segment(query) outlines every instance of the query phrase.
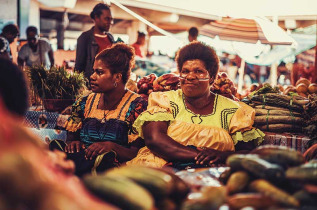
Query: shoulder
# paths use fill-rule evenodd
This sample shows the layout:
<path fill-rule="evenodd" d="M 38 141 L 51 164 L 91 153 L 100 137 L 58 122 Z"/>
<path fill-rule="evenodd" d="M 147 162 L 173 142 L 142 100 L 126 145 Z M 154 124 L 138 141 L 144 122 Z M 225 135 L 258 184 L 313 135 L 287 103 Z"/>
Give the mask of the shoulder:
<path fill-rule="evenodd" d="M 2 53 L 6 52 L 9 45 L 8 40 L 7 42 L 7 38 L 6 40 L 5 38 L 0 36 L 0 53 Z"/>
<path fill-rule="evenodd" d="M 40 37 L 39 42 L 44 43 L 50 44 L 48 39 L 45 38 L 41 38 Z"/>
<path fill-rule="evenodd" d="M 44 46 L 46 48 L 51 49 L 51 45 L 48 39 L 44 38 L 41 38 L 39 41 L 43 47 Z"/>
<path fill-rule="evenodd" d="M 115 42 L 113 35 L 111 33 L 107 33 L 107 35 L 109 39 L 112 43 L 116 43 Z"/>
<path fill-rule="evenodd" d="M 131 103 L 132 106 L 137 106 L 144 107 L 146 110 L 146 108 L 148 104 L 147 100 L 146 100 L 142 97 L 138 95 L 137 96 Z"/>
<path fill-rule="evenodd" d="M 80 99 L 79 97 L 75 103 L 77 105 L 85 106 L 87 102 L 92 101 L 92 100 L 96 94 L 97 93 L 91 93 L 87 94 L 83 96 L 80 97 Z"/>
<path fill-rule="evenodd" d="M 181 102 L 183 99 L 183 93 L 181 89 L 177 89 L 179 90 L 173 90 L 164 92 L 164 93 L 168 98 L 169 100 L 174 102 L 177 103 Z"/>
<path fill-rule="evenodd" d="M 29 52 L 27 52 L 30 48 L 28 44 L 29 43 L 27 43 L 23 45 L 19 51 L 18 55 L 19 53 L 19 55 L 23 54 L 27 54 Z"/>
<path fill-rule="evenodd" d="M 241 104 L 240 103 L 230 99 L 221 95 L 217 94 L 216 95 L 216 103 L 226 107 L 235 108 L 240 108 L 241 106 Z"/>
<path fill-rule="evenodd" d="M 78 40 L 85 40 L 89 37 L 93 35 L 93 28 L 89 30 L 82 33 L 78 38 Z"/>

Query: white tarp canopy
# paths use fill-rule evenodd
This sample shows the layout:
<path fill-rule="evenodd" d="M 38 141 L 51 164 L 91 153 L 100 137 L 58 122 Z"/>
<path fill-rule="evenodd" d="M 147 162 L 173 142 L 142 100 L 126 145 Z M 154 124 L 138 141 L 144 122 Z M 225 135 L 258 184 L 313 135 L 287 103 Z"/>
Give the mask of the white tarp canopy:
<path fill-rule="evenodd" d="M 240 17 L 259 16 L 277 16 L 300 15 L 317 15 L 317 0 L 220 0 L 177 0 L 135 0 L 131 1 L 127 0 L 119 0 L 120 3 L 125 4 L 125 2 L 139 2 L 150 3 L 158 5 L 162 5 L 176 8 L 185 9 L 198 12 L 222 16 Z"/>

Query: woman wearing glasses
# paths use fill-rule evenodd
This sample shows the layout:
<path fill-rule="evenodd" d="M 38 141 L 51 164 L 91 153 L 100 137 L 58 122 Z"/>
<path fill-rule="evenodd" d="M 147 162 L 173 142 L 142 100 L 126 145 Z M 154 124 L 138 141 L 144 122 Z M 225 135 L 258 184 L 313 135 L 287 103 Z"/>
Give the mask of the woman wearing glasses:
<path fill-rule="evenodd" d="M 211 92 L 210 87 L 218 73 L 219 63 L 218 57 L 213 49 L 199 42 L 193 42 L 180 49 L 176 57 L 181 79 L 181 89 L 176 91 L 162 92 L 155 92 L 150 95 L 149 100 L 149 104 L 147 110 L 138 117 L 134 124 L 139 133 L 145 140 L 146 147 L 140 149 L 137 156 L 127 164 L 136 164 L 147 165 L 155 167 L 161 167 L 171 162 L 174 167 L 181 167 L 191 165 L 210 165 L 216 163 L 223 163 L 228 155 L 238 150 L 250 150 L 263 141 L 264 134 L 259 130 L 252 128 L 254 114 L 254 110 L 250 107 L 242 103 L 238 103 L 222 96 Z"/>
<path fill-rule="evenodd" d="M 93 73 L 90 78 L 91 87 L 92 93 L 85 97 L 79 99 L 73 106 L 71 116 L 66 124 L 67 136 L 67 145 L 65 149 L 69 158 L 75 160 L 76 170 L 76 174 L 80 176 L 93 170 L 97 172 L 102 171 L 117 164 L 111 161 L 114 154 L 119 164 L 135 157 L 138 151 L 143 145 L 143 141 L 132 128 L 133 123 L 140 113 L 146 109 L 147 105 L 144 99 L 137 94 L 126 89 L 125 85 L 129 78 L 132 66 L 134 65 L 134 53 L 133 48 L 127 45 L 118 43 L 109 48 L 102 51 L 96 57 L 93 68 Z M 110 159 L 104 158 L 110 156 Z"/>

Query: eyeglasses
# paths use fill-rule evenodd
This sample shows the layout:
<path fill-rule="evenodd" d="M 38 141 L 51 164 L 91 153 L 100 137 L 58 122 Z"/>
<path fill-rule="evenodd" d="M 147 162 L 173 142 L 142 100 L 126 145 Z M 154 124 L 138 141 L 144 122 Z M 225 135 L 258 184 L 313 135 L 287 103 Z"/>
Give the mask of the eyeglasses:
<path fill-rule="evenodd" d="M 183 79 L 187 79 L 188 76 L 191 75 L 196 79 L 200 81 L 206 81 L 210 79 L 209 72 L 204 70 L 196 70 L 192 71 L 186 70 L 182 70 L 180 73 L 180 78 Z"/>

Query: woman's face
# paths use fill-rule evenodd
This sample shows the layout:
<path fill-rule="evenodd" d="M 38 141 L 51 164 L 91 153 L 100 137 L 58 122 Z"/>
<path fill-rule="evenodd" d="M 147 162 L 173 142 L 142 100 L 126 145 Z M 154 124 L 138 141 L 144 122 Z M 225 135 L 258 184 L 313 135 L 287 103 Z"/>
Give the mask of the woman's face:
<path fill-rule="evenodd" d="M 181 71 L 180 69 L 181 84 L 181 88 L 185 96 L 190 97 L 198 97 L 202 96 L 208 92 L 210 91 L 210 85 L 213 79 L 214 78 L 211 78 L 208 71 L 206 70 L 205 65 L 203 61 L 198 59 L 194 59 L 196 60 L 188 60 L 184 62 Z"/>
<path fill-rule="evenodd" d="M 106 92 L 115 88 L 115 81 L 116 83 L 115 75 L 112 75 L 112 74 L 109 68 L 100 60 L 96 60 L 94 63 L 93 69 L 93 73 L 90 77 L 90 82 L 91 90 L 96 93 Z"/>

